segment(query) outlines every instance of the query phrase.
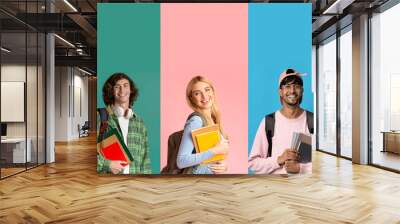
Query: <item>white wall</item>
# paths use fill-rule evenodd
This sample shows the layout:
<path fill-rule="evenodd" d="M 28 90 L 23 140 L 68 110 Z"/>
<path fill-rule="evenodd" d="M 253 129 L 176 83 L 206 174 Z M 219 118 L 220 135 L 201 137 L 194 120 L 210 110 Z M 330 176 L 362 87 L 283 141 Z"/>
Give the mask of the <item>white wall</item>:
<path fill-rule="evenodd" d="M 76 69 L 74 69 L 74 83 L 73 81 L 74 91 L 71 93 L 75 95 L 70 97 L 75 101 L 70 104 L 75 106 L 71 109 L 72 113 L 71 125 L 72 129 L 70 134 L 75 138 L 79 138 L 78 128 L 77 128 L 79 123 L 81 126 L 86 122 L 84 121 L 88 121 L 88 77 L 86 76 L 82 77 L 83 73 Z"/>
<path fill-rule="evenodd" d="M 6 65 L 1 65 L 1 76 L 2 74 L 1 81 L 15 81 L 26 82 L 25 78 L 26 72 L 25 68 L 29 74 L 36 74 L 36 66 L 29 66 L 25 67 L 25 65 L 11 64 Z M 7 137 L 25 137 L 25 122 L 7 122 Z M 26 105 L 31 107 L 33 106 L 36 108 L 36 88 L 27 88 L 27 104 L 35 103 L 34 105 Z M 33 120 L 36 123 L 37 117 L 36 113 L 27 113 L 27 118 L 29 122 Z M 36 80 L 29 80 L 30 85 L 36 86 Z M 28 125 L 28 128 L 34 128 L 36 130 L 36 125 L 33 127 L 33 125 Z M 28 129 L 28 138 L 29 136 L 30 131 Z M 7 108 L 2 108 L 2 110 L 7 110 Z"/>
<path fill-rule="evenodd" d="M 55 87 L 56 85 L 55 102 L 55 114 L 56 126 L 55 141 L 67 141 L 79 138 L 78 128 L 78 124 L 83 125 L 88 119 L 88 78 L 76 68 L 68 67 L 56 67 L 56 80 Z M 80 114 L 79 106 L 81 106 L 81 112 Z"/>
<path fill-rule="evenodd" d="M 68 109 L 68 102 L 69 98 L 68 94 L 69 90 L 68 89 L 69 82 L 68 67 L 56 67 L 55 70 L 55 111 L 54 115 L 55 119 L 55 141 L 68 141 L 68 118 L 69 114 Z"/>

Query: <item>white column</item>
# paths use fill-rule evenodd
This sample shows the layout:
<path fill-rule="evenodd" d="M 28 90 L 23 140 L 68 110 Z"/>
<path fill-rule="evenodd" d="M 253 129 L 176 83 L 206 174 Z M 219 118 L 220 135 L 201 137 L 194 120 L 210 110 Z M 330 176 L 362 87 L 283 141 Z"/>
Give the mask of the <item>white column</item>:
<path fill-rule="evenodd" d="M 352 71 L 353 75 L 352 84 L 352 93 L 353 97 L 352 104 L 352 162 L 359 164 L 368 164 L 368 75 L 368 35 L 368 16 L 365 14 L 353 20 L 352 29 L 352 53 L 353 51 L 352 60 Z"/>
<path fill-rule="evenodd" d="M 55 47 L 54 34 L 50 33 L 46 35 L 46 97 L 46 163 L 50 163 L 55 162 L 55 147 L 54 143 L 55 123 Z M 54 12 L 54 6 L 50 1 L 46 1 L 47 12 Z"/>
<path fill-rule="evenodd" d="M 46 55 L 47 64 L 46 71 L 46 105 L 47 103 L 46 110 L 46 142 L 46 163 L 51 163 L 55 161 L 55 148 L 54 144 L 55 122 L 55 55 L 54 50 L 55 46 L 54 39 L 54 34 L 47 34 L 46 39 L 46 50 L 47 48 Z"/>

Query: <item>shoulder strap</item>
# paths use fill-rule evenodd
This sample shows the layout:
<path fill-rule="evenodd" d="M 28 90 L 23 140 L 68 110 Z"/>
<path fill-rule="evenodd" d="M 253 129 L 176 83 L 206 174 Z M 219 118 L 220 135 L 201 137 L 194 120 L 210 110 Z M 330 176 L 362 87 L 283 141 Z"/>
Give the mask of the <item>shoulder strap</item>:
<path fill-rule="evenodd" d="M 107 130 L 108 126 L 108 113 L 106 109 L 104 108 L 98 108 L 97 111 L 99 112 L 101 124 L 100 125 L 100 129 L 99 134 L 102 135 L 103 135 L 106 130 Z"/>
<path fill-rule="evenodd" d="M 272 155 L 272 138 L 274 135 L 275 116 L 275 113 L 272 113 L 265 116 L 265 130 L 268 143 L 268 148 L 267 157 L 271 157 Z"/>
<path fill-rule="evenodd" d="M 306 120 L 309 132 L 311 133 L 309 134 L 314 134 L 314 124 L 313 113 L 309 111 L 306 111 Z"/>
<path fill-rule="evenodd" d="M 194 112 L 192 113 L 188 116 L 187 120 L 191 119 L 193 116 L 199 116 L 200 117 L 202 121 L 202 125 L 203 127 L 206 126 L 206 122 L 202 115 L 201 114 L 197 112 Z"/>
<path fill-rule="evenodd" d="M 197 112 L 194 112 L 192 113 L 188 116 L 187 121 L 193 117 L 194 116 L 199 116 L 201 118 L 202 122 L 202 127 L 205 127 L 206 125 L 206 121 L 201 114 Z M 196 153 L 196 151 L 194 147 L 192 153 Z"/>

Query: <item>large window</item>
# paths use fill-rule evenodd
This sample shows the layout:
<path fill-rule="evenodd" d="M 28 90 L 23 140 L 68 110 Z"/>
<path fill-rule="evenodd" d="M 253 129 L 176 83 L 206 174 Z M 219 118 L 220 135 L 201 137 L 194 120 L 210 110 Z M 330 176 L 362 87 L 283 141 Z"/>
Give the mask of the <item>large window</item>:
<path fill-rule="evenodd" d="M 318 128 L 318 149 L 324 151 L 336 154 L 336 97 L 337 93 L 336 88 L 336 52 L 336 36 L 331 37 L 319 45 L 317 54 L 318 54 Z"/>
<path fill-rule="evenodd" d="M 317 101 L 318 111 L 318 149 L 322 151 L 331 153 L 342 157 L 351 159 L 352 155 L 352 26 L 350 25 L 339 31 L 340 36 L 334 35 L 319 44 L 318 51 L 318 97 Z"/>
<path fill-rule="evenodd" d="M 398 31 L 398 23 L 400 20 L 400 4 L 399 4 L 381 13 L 373 15 L 371 22 L 371 39 L 372 43 L 371 56 L 372 61 L 371 84 L 371 97 L 370 101 L 371 107 L 371 111 L 370 118 L 372 123 L 370 129 L 372 144 L 372 153 L 371 155 L 373 164 L 393 169 L 400 170 L 400 102 L 399 98 L 400 94 L 400 69 L 399 65 L 400 39 L 400 34 Z"/>
<path fill-rule="evenodd" d="M 352 158 L 352 36 L 351 25 L 342 30 L 339 40 L 340 46 L 340 85 L 340 123 L 340 154 L 345 157 Z"/>

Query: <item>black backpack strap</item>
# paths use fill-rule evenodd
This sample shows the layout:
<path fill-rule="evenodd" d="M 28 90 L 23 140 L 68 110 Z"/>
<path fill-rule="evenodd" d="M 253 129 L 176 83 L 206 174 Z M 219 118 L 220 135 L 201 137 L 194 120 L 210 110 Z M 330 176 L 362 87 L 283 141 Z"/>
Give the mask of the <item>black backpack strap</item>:
<path fill-rule="evenodd" d="M 308 111 L 306 111 L 306 120 L 309 132 L 311 133 L 309 134 L 314 134 L 314 119 L 313 119 L 314 117 L 312 112 Z"/>
<path fill-rule="evenodd" d="M 272 113 L 265 116 L 265 130 L 268 143 L 268 148 L 267 157 L 271 157 L 272 155 L 272 139 L 274 135 L 275 117 L 275 113 Z"/>
<path fill-rule="evenodd" d="M 107 129 L 108 127 L 108 113 L 106 109 L 104 108 L 98 108 L 97 110 L 100 116 L 100 120 L 101 122 L 100 126 L 99 135 L 103 135 Z"/>

